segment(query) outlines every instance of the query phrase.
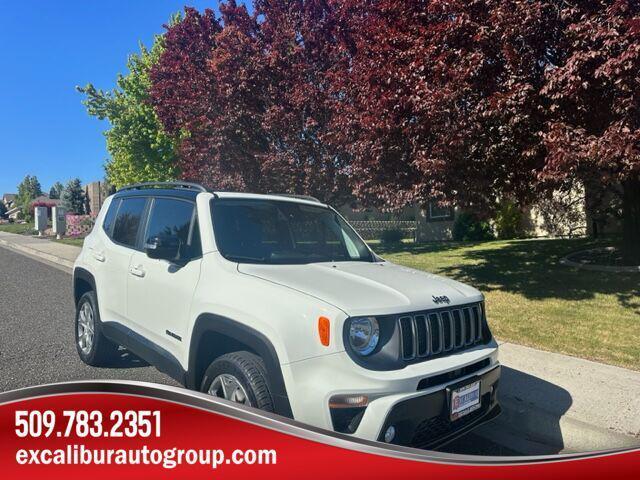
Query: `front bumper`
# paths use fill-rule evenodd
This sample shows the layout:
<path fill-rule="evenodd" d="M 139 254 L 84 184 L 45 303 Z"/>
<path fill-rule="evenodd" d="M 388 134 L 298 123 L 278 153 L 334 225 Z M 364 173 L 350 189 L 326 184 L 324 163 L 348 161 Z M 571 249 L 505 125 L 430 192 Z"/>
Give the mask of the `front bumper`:
<path fill-rule="evenodd" d="M 416 397 L 397 403 L 388 414 L 381 430 L 378 440 L 384 442 L 384 433 L 389 426 L 394 426 L 396 433 L 392 443 L 424 449 L 434 449 L 447 443 L 479 425 L 496 417 L 500 412 L 500 407 L 497 400 L 497 393 L 501 366 L 497 366 L 482 375 L 474 376 L 461 383 L 469 383 L 476 380 L 480 380 L 480 392 L 481 404 L 480 408 L 454 421 L 449 420 L 449 401 L 447 388 L 425 395 Z"/>
<path fill-rule="evenodd" d="M 495 340 L 487 344 L 447 356 L 411 365 L 401 370 L 393 371 L 370 371 L 355 365 L 345 352 L 310 359 L 282 366 L 290 402 L 295 419 L 326 429 L 335 430 L 328 402 L 332 396 L 348 394 L 368 395 L 369 402 L 355 430 L 351 432 L 354 436 L 371 440 L 381 440 L 388 426 L 393 424 L 398 432 L 392 443 L 430 448 L 447 442 L 499 413 L 496 396 L 500 370 L 497 358 L 498 352 Z M 443 415 L 448 407 L 447 386 L 470 380 L 475 377 L 481 378 L 482 407 L 448 426 Z"/>

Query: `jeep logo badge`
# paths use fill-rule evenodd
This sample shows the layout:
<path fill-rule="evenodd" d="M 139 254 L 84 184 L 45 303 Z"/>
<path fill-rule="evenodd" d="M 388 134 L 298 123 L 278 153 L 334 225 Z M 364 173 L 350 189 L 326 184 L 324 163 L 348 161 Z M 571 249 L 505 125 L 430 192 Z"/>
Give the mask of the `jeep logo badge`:
<path fill-rule="evenodd" d="M 439 296 L 435 296 L 435 294 L 432 298 L 434 303 L 439 304 L 443 303 L 448 304 L 450 303 L 450 299 L 445 295 Z"/>

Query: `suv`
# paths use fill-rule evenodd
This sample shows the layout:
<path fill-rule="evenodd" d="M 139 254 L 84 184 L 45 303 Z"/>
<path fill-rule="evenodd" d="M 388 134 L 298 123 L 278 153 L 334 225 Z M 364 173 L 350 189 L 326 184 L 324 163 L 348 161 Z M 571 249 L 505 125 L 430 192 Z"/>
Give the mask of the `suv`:
<path fill-rule="evenodd" d="M 392 264 L 377 256 L 334 209 L 310 197 L 212 192 L 194 183 L 139 184 L 122 189 L 107 199 L 74 267 L 73 288 L 77 308 L 75 335 L 78 354 L 85 363 L 95 366 L 113 365 L 126 349 L 189 388 L 357 437 L 423 448 L 437 447 L 499 414 L 497 390 L 500 373 L 497 345 L 488 328 L 482 294 L 474 288 L 449 279 Z"/>

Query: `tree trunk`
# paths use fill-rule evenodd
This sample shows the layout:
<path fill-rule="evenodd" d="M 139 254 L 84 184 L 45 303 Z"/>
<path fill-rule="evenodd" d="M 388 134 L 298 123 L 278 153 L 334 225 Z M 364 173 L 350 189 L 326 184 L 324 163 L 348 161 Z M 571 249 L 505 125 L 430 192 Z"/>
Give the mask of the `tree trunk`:
<path fill-rule="evenodd" d="M 623 184 L 624 191 L 623 198 L 623 255 L 626 264 L 633 265 L 640 265 L 640 177 L 636 177 L 625 181 Z"/>

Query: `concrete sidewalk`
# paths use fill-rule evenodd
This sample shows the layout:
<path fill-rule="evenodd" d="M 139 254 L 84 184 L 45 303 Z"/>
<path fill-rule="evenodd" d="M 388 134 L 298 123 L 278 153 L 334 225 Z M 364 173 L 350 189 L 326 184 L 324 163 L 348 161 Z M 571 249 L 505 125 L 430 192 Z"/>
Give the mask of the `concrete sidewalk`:
<path fill-rule="evenodd" d="M 634 371 L 555 353 L 538 350 L 501 341 L 500 360 L 503 366 L 499 392 L 503 414 L 495 420 L 476 430 L 475 434 L 525 454 L 541 454 L 600 450 L 630 446 L 640 446 L 640 372 Z M 13 249 L 70 271 L 81 248 L 32 237 L 0 232 L 0 245 Z"/>
<path fill-rule="evenodd" d="M 37 237 L 25 235 L 21 235 L 0 231 L 0 245 L 4 246 L 36 258 L 61 267 L 65 270 L 71 272 L 74 263 L 81 250 L 80 247 L 65 244 Z"/>
<path fill-rule="evenodd" d="M 503 409 L 503 414 L 491 423 L 478 429 L 476 433 L 493 441 L 530 454 L 567 453 L 609 449 L 619 447 L 640 446 L 640 372 L 625 369 L 556 353 L 548 352 L 509 343 L 500 342 L 500 360 L 503 366 L 499 390 L 499 396 Z"/>

